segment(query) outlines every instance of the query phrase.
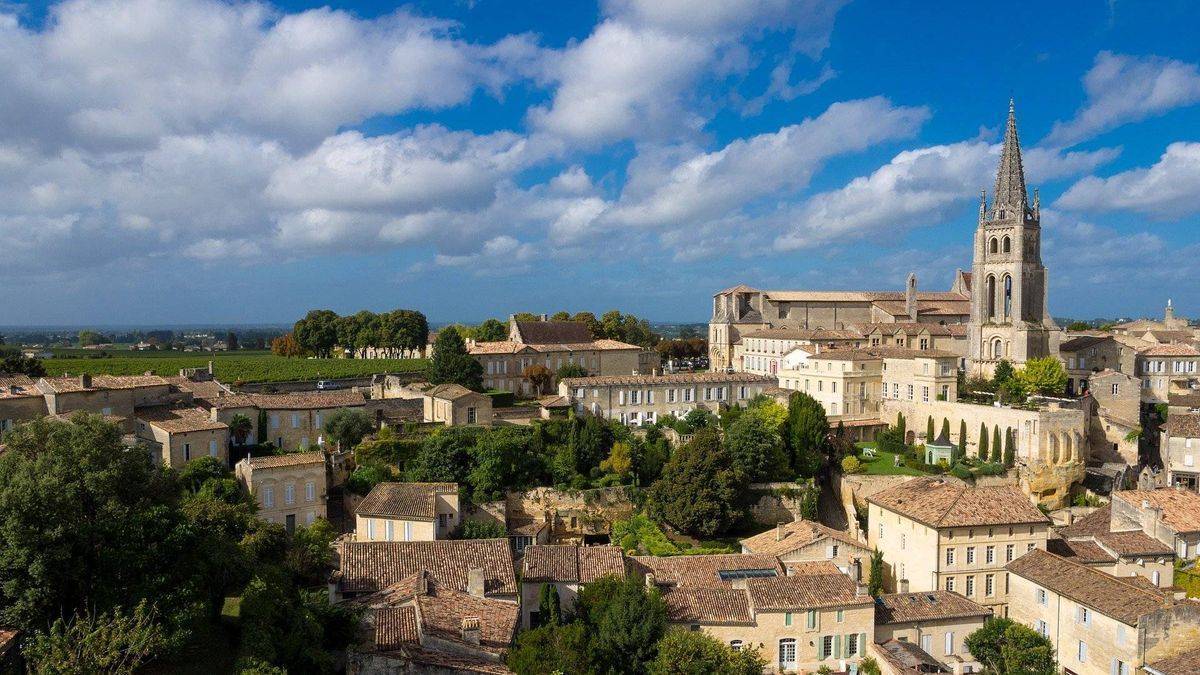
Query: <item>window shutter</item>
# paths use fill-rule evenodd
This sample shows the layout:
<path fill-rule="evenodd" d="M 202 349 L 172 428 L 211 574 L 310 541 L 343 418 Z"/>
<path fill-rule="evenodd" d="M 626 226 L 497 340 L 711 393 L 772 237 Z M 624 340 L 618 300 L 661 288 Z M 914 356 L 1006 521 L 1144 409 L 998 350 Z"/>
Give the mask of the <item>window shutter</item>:
<path fill-rule="evenodd" d="M 827 545 L 826 548 L 826 557 L 830 559 L 834 557 L 833 549 L 833 545 Z"/>
<path fill-rule="evenodd" d="M 624 390 L 619 391 L 619 403 L 620 405 L 624 405 L 626 400 L 626 394 Z"/>
<path fill-rule="evenodd" d="M 1119 661 L 1114 657 L 1111 662 L 1111 666 L 1110 671 L 1111 675 L 1119 675 Z"/>
<path fill-rule="evenodd" d="M 823 660 L 826 658 L 825 649 L 825 642 L 824 637 L 818 637 L 818 647 L 817 652 L 818 660 Z"/>
<path fill-rule="evenodd" d="M 858 644 L 857 655 L 860 657 L 865 657 L 866 653 L 867 637 L 865 632 L 858 634 Z"/>
<path fill-rule="evenodd" d="M 841 653 L 842 645 L 842 635 L 835 635 L 833 639 L 833 653 L 827 656 L 832 656 Z"/>

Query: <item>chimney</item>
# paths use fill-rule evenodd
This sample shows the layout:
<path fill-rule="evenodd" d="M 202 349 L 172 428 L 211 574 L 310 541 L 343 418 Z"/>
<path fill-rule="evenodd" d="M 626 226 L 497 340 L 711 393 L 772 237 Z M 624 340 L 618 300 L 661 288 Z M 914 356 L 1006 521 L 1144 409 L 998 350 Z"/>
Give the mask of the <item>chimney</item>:
<path fill-rule="evenodd" d="M 207 371 L 210 376 L 214 375 L 214 363 L 211 359 L 207 363 Z"/>
<path fill-rule="evenodd" d="M 1074 512 L 1072 509 L 1068 509 L 1066 513 L 1066 525 L 1068 526 L 1073 525 L 1075 518 Z"/>
<path fill-rule="evenodd" d="M 470 568 L 468 572 L 467 591 L 470 595 L 481 598 L 484 597 L 485 584 L 484 577 L 484 571 L 480 568 Z"/>
<path fill-rule="evenodd" d="M 85 389 L 90 389 L 92 386 L 92 376 L 89 374 L 81 374 L 79 380 L 80 386 Z"/>
<path fill-rule="evenodd" d="M 428 595 L 428 578 L 426 574 L 422 573 L 418 576 L 416 594 L 419 595 Z"/>
<path fill-rule="evenodd" d="M 465 617 L 461 623 L 461 629 L 462 639 L 465 643 L 478 646 L 480 644 L 481 630 L 481 621 L 479 617 Z"/>
<path fill-rule="evenodd" d="M 549 321 L 548 320 L 548 315 L 544 313 L 539 315 L 539 320 L 543 322 Z"/>
<path fill-rule="evenodd" d="M 905 579 L 899 580 L 898 588 L 898 592 L 903 593 L 909 593 L 909 580 Z"/>
<path fill-rule="evenodd" d="M 645 584 L 648 589 L 653 589 L 656 585 L 656 576 L 652 573 L 647 573 L 645 577 Z"/>
<path fill-rule="evenodd" d="M 785 538 L 785 523 L 779 522 L 776 527 L 776 540 L 781 541 Z"/>

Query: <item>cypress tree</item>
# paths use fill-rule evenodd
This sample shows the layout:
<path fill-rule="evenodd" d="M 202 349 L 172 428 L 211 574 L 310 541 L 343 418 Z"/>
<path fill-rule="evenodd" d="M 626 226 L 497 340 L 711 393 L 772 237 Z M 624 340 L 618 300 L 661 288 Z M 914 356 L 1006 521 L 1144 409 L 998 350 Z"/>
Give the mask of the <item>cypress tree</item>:
<path fill-rule="evenodd" d="M 964 418 L 960 423 L 959 435 L 958 439 L 961 452 L 965 455 L 965 452 L 968 440 L 967 433 L 967 426 Z"/>
<path fill-rule="evenodd" d="M 934 441 L 934 421 L 932 415 L 929 415 L 927 420 L 926 439 L 926 443 Z"/>
<path fill-rule="evenodd" d="M 991 463 L 1000 463 L 1001 459 L 1002 447 L 1000 430 L 998 425 L 995 425 L 993 431 L 991 453 Z"/>
<path fill-rule="evenodd" d="M 1007 428 L 1005 435 L 1004 462 L 1005 466 L 1010 468 L 1015 465 L 1015 447 L 1014 434 L 1011 428 Z"/>
<path fill-rule="evenodd" d="M 941 431 L 940 435 L 944 435 L 948 440 L 950 437 L 950 429 L 949 420 L 944 417 L 942 422 Z"/>
<path fill-rule="evenodd" d="M 981 423 L 978 444 L 978 455 L 980 460 L 986 462 L 989 456 L 988 449 L 988 432 L 984 423 Z"/>
<path fill-rule="evenodd" d="M 897 424 L 897 429 L 898 429 L 900 438 L 902 443 L 906 443 L 906 421 L 903 413 L 898 413 Z"/>

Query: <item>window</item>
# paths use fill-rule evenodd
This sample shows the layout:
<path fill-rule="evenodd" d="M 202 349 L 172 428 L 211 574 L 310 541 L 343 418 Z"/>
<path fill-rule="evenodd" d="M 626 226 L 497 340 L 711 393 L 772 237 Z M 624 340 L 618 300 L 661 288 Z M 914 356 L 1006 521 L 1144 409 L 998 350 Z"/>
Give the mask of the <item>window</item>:
<path fill-rule="evenodd" d="M 952 577 L 947 577 L 945 586 L 947 591 L 951 592 L 955 592 L 955 579 Z"/>
<path fill-rule="evenodd" d="M 191 456 L 190 449 L 190 443 L 184 443 L 184 460 L 189 461 Z"/>
<path fill-rule="evenodd" d="M 385 520 L 385 540 L 390 541 L 394 541 L 394 521 L 390 520 Z"/>
<path fill-rule="evenodd" d="M 477 421 L 477 409 L 474 407 L 468 407 L 467 412 L 467 424 L 475 424 Z"/>
<path fill-rule="evenodd" d="M 1036 548 L 1036 544 L 1034 543 L 1029 543 L 1027 546 L 1027 552 L 1032 551 Z"/>
<path fill-rule="evenodd" d="M 929 386 L 922 386 L 922 401 L 927 403 L 929 400 Z"/>
<path fill-rule="evenodd" d="M 840 623 L 844 622 L 844 610 L 839 608 L 836 612 L 836 622 Z"/>
<path fill-rule="evenodd" d="M 913 400 L 914 390 L 914 384 L 907 384 L 907 400 Z"/>
<path fill-rule="evenodd" d="M 860 646 L 859 641 L 861 634 L 849 634 L 844 637 L 846 647 L 845 648 L 845 657 L 853 657 L 858 655 Z"/>
<path fill-rule="evenodd" d="M 785 626 L 791 626 L 793 623 L 793 617 L 791 612 L 785 612 L 784 621 Z"/>
<path fill-rule="evenodd" d="M 975 547 L 966 547 L 966 562 L 969 566 L 975 563 Z"/>
<path fill-rule="evenodd" d="M 1048 637 L 1048 624 L 1043 620 L 1036 620 L 1035 628 L 1038 633 L 1044 637 Z"/>
<path fill-rule="evenodd" d="M 299 428 L 300 424 L 300 415 L 297 413 L 293 413 L 291 417 L 291 424 L 292 428 Z"/>
<path fill-rule="evenodd" d="M 740 652 L 743 647 L 743 640 L 730 640 L 730 648 L 735 652 Z"/>
<path fill-rule="evenodd" d="M 1081 640 L 1078 642 L 1077 655 L 1077 660 L 1081 663 L 1086 662 L 1087 658 L 1087 654 L 1088 648 L 1086 642 Z"/>
<path fill-rule="evenodd" d="M 954 565 L 955 561 L 955 548 L 946 548 L 946 566 Z"/>
<path fill-rule="evenodd" d="M 972 575 L 966 577 L 966 581 L 965 594 L 968 597 L 973 597 L 974 595 L 975 577 Z"/>
<path fill-rule="evenodd" d="M 830 635 L 821 636 L 819 659 L 823 660 L 833 655 L 834 655 L 834 636 Z"/>
<path fill-rule="evenodd" d="M 307 502 L 311 502 L 315 501 L 315 483 L 311 481 L 307 481 L 305 485 L 305 499 Z"/>
<path fill-rule="evenodd" d="M 806 618 L 806 628 L 810 630 L 815 630 L 817 627 L 817 610 L 808 610 Z"/>
<path fill-rule="evenodd" d="M 1111 386 L 1111 393 L 1114 397 L 1115 396 L 1119 395 L 1119 383 L 1113 383 Z"/>
<path fill-rule="evenodd" d="M 1130 668 L 1129 664 L 1114 658 L 1112 662 L 1111 671 L 1112 675 L 1130 675 Z"/>
<path fill-rule="evenodd" d="M 1006 546 L 1006 551 L 1005 555 L 1006 559 L 1006 562 L 1011 562 L 1014 558 L 1015 546 L 1011 544 Z"/>
<path fill-rule="evenodd" d="M 273 487 L 268 487 L 263 488 L 263 504 L 265 508 L 270 508 L 274 506 L 274 496 Z"/>
<path fill-rule="evenodd" d="M 217 456 L 217 442 L 214 438 L 214 440 L 210 440 L 209 445 L 209 454 L 212 458 Z"/>
<path fill-rule="evenodd" d="M 1047 605 L 1047 592 L 1041 588 L 1036 589 L 1036 597 L 1037 603 L 1044 606 Z"/>
<path fill-rule="evenodd" d="M 367 540 L 374 540 L 374 520 L 370 519 L 366 519 L 367 529 Z"/>
<path fill-rule="evenodd" d="M 272 414 L 270 417 L 271 428 L 280 428 L 280 417 L 276 414 Z"/>
<path fill-rule="evenodd" d="M 906 534 L 901 534 L 900 546 L 901 550 L 905 550 L 906 548 Z"/>
<path fill-rule="evenodd" d="M 954 632 L 946 632 L 944 636 L 944 655 L 952 655 L 954 652 Z"/>
<path fill-rule="evenodd" d="M 993 564 L 995 560 L 995 547 L 990 545 L 985 548 L 985 560 L 986 564 Z"/>
<path fill-rule="evenodd" d="M 1090 612 L 1087 607 L 1079 606 L 1077 609 L 1076 622 L 1084 625 L 1090 625 Z"/>
<path fill-rule="evenodd" d="M 989 574 L 985 576 L 985 596 L 990 597 L 994 596 L 994 575 Z"/>
<path fill-rule="evenodd" d="M 289 483 L 285 485 L 285 504 L 289 505 L 294 504 L 295 500 L 295 487 L 293 483 Z"/>
<path fill-rule="evenodd" d="M 779 657 L 778 661 L 780 670 L 795 670 L 796 666 L 796 640 L 792 638 L 784 638 L 779 641 Z"/>

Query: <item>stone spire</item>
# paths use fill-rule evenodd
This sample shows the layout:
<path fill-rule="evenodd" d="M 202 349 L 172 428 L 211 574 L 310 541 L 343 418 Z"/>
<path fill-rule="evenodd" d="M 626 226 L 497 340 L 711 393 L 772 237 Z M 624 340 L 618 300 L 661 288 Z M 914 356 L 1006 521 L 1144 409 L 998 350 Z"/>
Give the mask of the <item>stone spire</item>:
<path fill-rule="evenodd" d="M 1009 111 L 993 198 L 993 209 L 1002 208 L 1024 213 L 1028 206 L 1027 195 L 1022 163 L 1018 134 L 1016 125 L 1013 99 L 1010 98 Z"/>

